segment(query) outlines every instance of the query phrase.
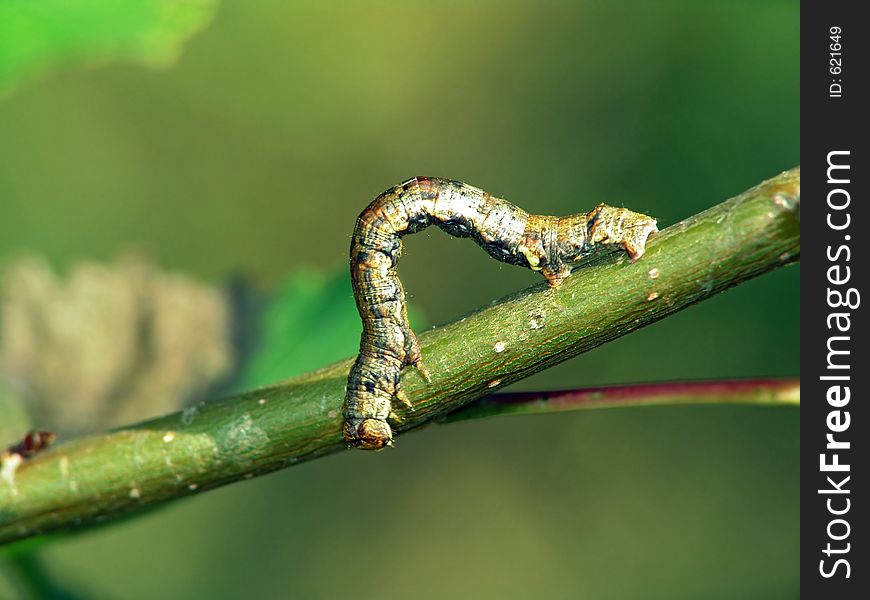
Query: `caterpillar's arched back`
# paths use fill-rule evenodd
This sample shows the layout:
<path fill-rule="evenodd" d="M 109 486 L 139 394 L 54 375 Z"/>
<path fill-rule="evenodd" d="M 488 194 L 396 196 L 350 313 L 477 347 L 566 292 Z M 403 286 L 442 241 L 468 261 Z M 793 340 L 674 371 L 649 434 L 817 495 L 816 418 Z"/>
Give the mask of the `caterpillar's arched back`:
<path fill-rule="evenodd" d="M 360 352 L 349 374 L 344 410 L 344 438 L 351 444 L 362 449 L 379 449 L 391 443 L 392 431 L 389 422 L 393 397 L 409 403 L 399 388 L 401 370 L 413 365 L 428 379 L 416 338 L 408 324 L 404 292 L 395 269 L 403 247 L 401 237 L 433 225 L 456 237 L 470 237 L 496 259 L 540 271 L 551 287 L 557 287 L 570 275 L 572 266 L 591 253 L 595 245 L 622 245 L 633 260 L 642 256 L 648 235 L 656 230 L 656 221 L 645 215 L 600 204 L 588 212 L 565 217 L 530 215 L 515 205 L 461 182 L 427 177 L 416 177 L 388 190 L 376 198 L 359 216 L 353 236 L 350 252 L 351 275 L 356 302 L 363 322 Z"/>

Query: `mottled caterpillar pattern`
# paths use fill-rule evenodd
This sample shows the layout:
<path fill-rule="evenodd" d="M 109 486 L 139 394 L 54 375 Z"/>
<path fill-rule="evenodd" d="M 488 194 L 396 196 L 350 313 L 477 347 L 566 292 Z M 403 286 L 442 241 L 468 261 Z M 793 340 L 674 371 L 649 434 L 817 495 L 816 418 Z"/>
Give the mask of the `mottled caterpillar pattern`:
<path fill-rule="evenodd" d="M 353 236 L 350 252 L 351 277 L 356 301 L 363 325 L 359 354 L 349 374 L 344 409 L 344 439 L 352 445 L 364 449 L 379 449 L 392 443 L 392 430 L 387 421 L 391 416 L 391 404 L 394 397 L 410 406 L 410 402 L 399 388 L 400 374 L 405 367 L 414 366 L 428 380 L 417 340 L 408 323 L 404 292 L 396 271 L 402 248 L 401 237 L 435 224 L 453 237 L 470 237 L 497 260 L 539 271 L 554 289 L 571 274 L 571 267 L 590 254 L 596 244 L 622 245 L 633 260 L 642 256 L 648 235 L 656 230 L 656 220 L 644 215 L 600 204 L 589 212 L 565 217 L 530 215 L 515 205 L 461 182 L 427 177 L 416 177 L 388 190 L 376 198 L 359 216 Z"/>

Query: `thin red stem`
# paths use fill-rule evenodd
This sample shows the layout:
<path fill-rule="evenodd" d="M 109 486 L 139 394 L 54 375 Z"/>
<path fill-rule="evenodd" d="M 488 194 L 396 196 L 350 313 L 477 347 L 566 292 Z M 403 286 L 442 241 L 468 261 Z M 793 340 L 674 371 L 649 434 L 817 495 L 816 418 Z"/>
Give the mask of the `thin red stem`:
<path fill-rule="evenodd" d="M 490 395 L 473 402 L 448 415 L 443 421 L 457 421 L 499 414 L 542 413 L 597 407 L 638 405 L 725 403 L 766 404 L 800 404 L 800 384 L 797 378 L 780 379 L 717 380 L 709 381 L 651 383 L 608 386 L 559 391 L 502 393 Z"/>

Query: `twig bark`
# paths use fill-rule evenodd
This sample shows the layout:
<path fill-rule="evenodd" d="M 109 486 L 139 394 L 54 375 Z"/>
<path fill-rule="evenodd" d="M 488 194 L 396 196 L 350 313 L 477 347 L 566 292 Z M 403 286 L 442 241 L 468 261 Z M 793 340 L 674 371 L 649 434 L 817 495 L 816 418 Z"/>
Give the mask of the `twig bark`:
<path fill-rule="evenodd" d="M 800 252 L 800 170 L 796 167 L 719 205 L 666 229 L 650 240 L 645 257 L 632 264 L 623 255 L 603 257 L 571 276 L 558 291 L 537 285 L 450 324 L 419 336 L 424 357 L 433 377 L 427 385 L 413 370 L 404 374 L 403 385 L 416 410 L 403 412 L 395 428 L 400 433 L 423 425 L 486 394 L 648 324 L 750 278 L 797 260 Z M 61 444 L 23 464 L 15 475 L 14 485 L 0 484 L 0 544 L 41 534 L 106 521 L 156 504 L 200 492 L 343 449 L 340 412 L 350 360 L 290 380 L 131 426 Z"/>

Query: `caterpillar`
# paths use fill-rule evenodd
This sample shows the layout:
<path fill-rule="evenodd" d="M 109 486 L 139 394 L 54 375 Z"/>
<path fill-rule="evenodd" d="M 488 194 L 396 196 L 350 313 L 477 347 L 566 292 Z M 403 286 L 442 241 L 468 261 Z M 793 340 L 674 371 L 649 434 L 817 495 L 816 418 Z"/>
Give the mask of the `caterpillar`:
<path fill-rule="evenodd" d="M 592 253 L 595 245 L 622 245 L 633 261 L 643 255 L 648 235 L 657 230 L 655 219 L 626 209 L 600 204 L 589 212 L 563 217 L 531 215 L 514 205 L 462 182 L 429 177 L 415 177 L 380 194 L 358 217 L 350 247 L 350 267 L 354 295 L 363 325 L 359 353 L 349 374 L 343 410 L 345 441 L 357 448 L 375 450 L 391 445 L 393 434 L 387 419 L 393 418 L 392 401 L 394 397 L 410 407 L 411 403 L 399 388 L 400 376 L 405 367 L 415 367 L 428 382 L 429 374 L 423 365 L 419 343 L 408 322 L 404 290 L 395 270 L 402 251 L 402 237 L 435 224 L 451 236 L 471 238 L 496 260 L 540 271 L 551 288 L 557 288 L 571 273 L 571 267 Z"/>

